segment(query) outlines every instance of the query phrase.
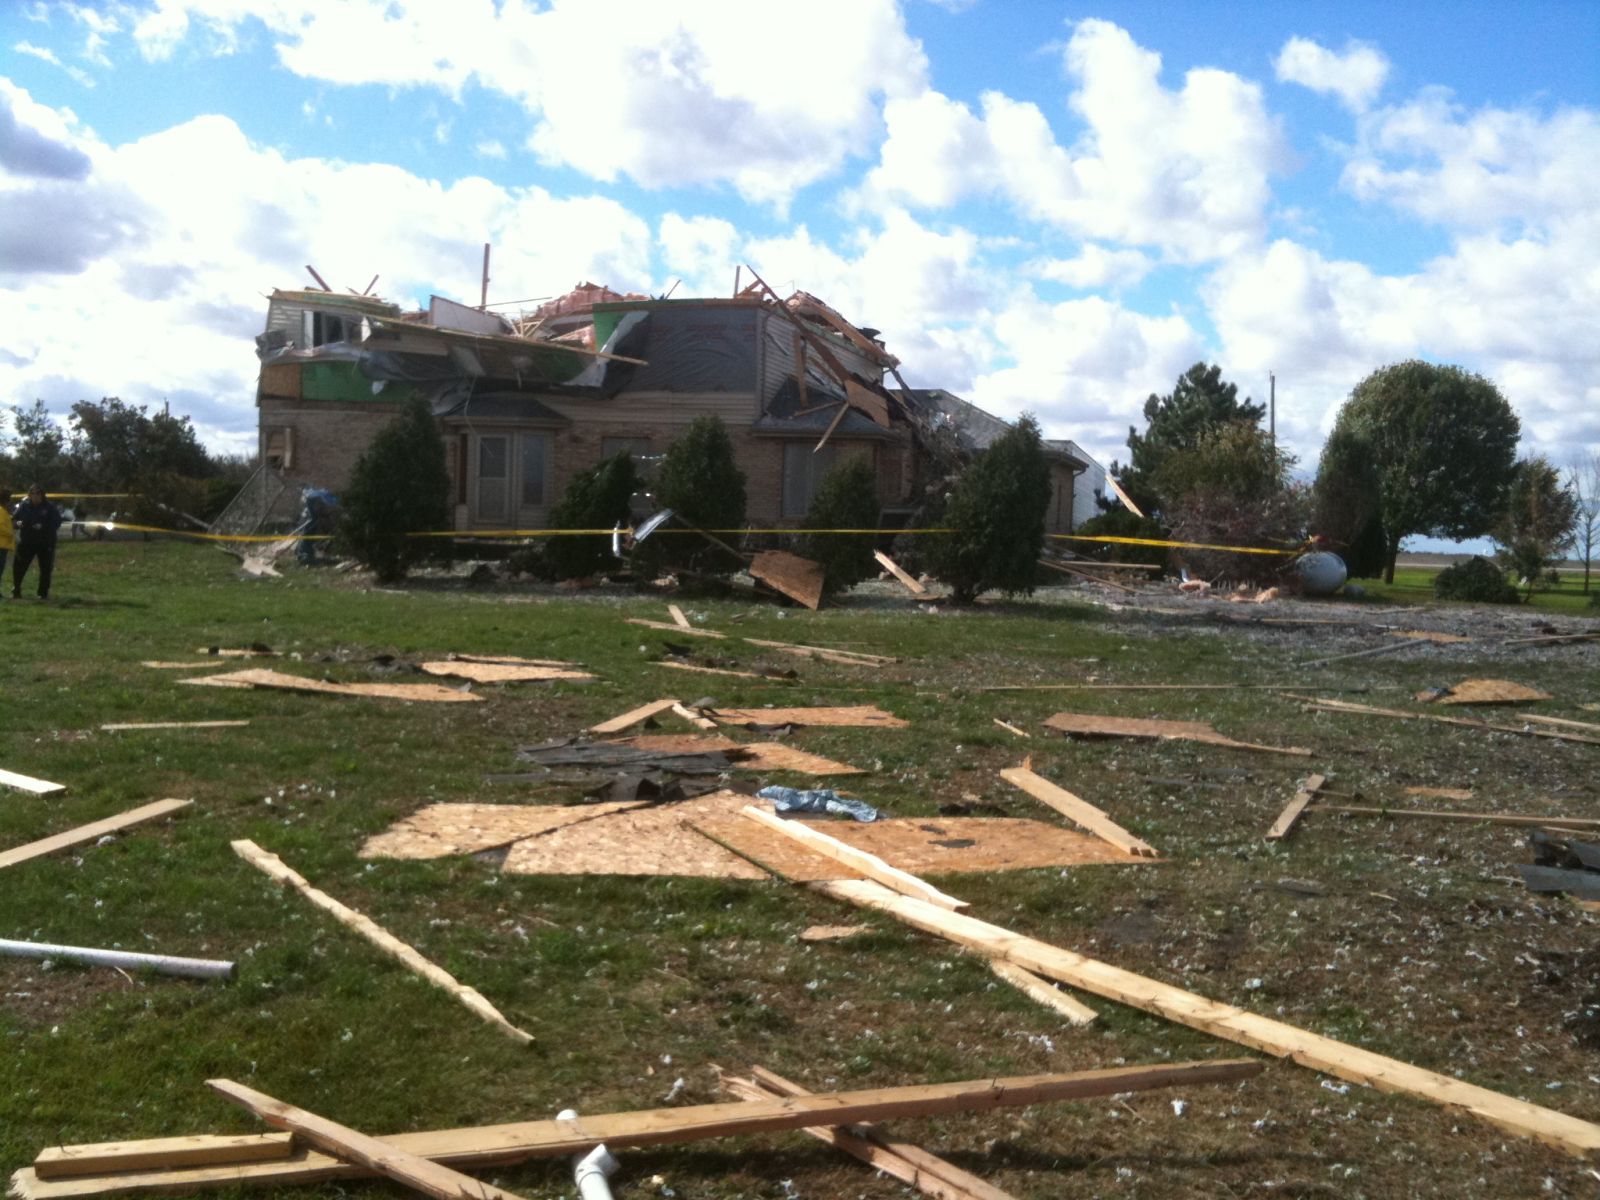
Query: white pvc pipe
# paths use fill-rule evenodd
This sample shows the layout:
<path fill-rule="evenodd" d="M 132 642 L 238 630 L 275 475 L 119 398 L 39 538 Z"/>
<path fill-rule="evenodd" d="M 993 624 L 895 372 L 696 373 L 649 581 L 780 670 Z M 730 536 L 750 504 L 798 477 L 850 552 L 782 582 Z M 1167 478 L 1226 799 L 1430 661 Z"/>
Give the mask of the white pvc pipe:
<path fill-rule="evenodd" d="M 233 976 L 236 964 L 230 962 L 77 947 L 0 939 L 0 953 L 18 957 L 60 959 L 88 965 L 152 970 L 158 973 L 201 979 L 227 979 Z"/>
<path fill-rule="evenodd" d="M 574 1157 L 574 1176 L 578 1189 L 580 1200 L 614 1200 L 608 1179 L 620 1168 L 620 1164 L 602 1143 L 586 1153 Z M 568 1109 L 558 1113 L 558 1120 L 575 1120 L 578 1115 L 576 1110 Z"/>

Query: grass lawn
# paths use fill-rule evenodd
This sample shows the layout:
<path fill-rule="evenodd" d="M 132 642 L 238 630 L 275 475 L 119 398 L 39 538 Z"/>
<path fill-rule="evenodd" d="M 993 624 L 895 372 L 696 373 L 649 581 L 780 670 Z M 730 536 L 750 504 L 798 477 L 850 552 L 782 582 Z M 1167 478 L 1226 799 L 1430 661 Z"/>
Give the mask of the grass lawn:
<path fill-rule="evenodd" d="M 1357 581 L 1371 599 L 1385 603 L 1404 604 L 1435 604 L 1434 582 L 1439 570 L 1429 567 L 1396 568 L 1394 584 L 1386 584 L 1380 579 L 1361 579 Z M 1557 613 L 1600 617 L 1600 609 L 1590 607 L 1590 595 L 1583 592 L 1582 575 L 1563 575 L 1556 586 L 1534 590 L 1524 601 L 1536 609 Z M 1593 580 L 1590 587 L 1600 589 L 1600 580 Z"/>
<path fill-rule="evenodd" d="M 1207 995 L 1577 1115 L 1600 1119 L 1600 921 L 1561 898 L 1530 895 L 1514 877 L 1527 852 L 1516 828 L 1311 816 L 1285 844 L 1261 838 L 1308 771 L 1327 772 L 1340 792 L 1402 805 L 1405 784 L 1473 787 L 1472 810 L 1600 816 L 1600 747 L 1308 711 L 1273 691 L 979 692 L 985 684 L 1101 681 L 1412 688 L 1476 674 L 1504 675 L 1552 692 L 1548 714 L 1598 721 L 1600 645 L 1541 648 L 1485 668 L 1459 645 L 1299 672 L 1331 633 L 1317 626 L 1260 637 L 1221 623 L 1048 599 L 933 613 L 906 601 L 863 601 L 815 614 L 737 601 L 677 601 L 711 628 L 898 656 L 874 670 L 791 658 L 733 640 L 693 645 L 737 666 L 796 667 L 798 683 L 681 674 L 651 665 L 672 635 L 623 624 L 625 615 L 665 617 L 661 599 L 620 593 L 517 592 L 430 580 L 387 591 L 329 569 L 243 583 L 224 554 L 184 544 L 63 544 L 53 604 L 0 604 L 0 674 L 7 696 L 0 767 L 69 785 L 54 798 L 0 790 L 0 849 L 167 796 L 194 799 L 189 811 L 97 845 L 0 870 L 0 936 L 238 960 L 238 978 L 220 985 L 0 958 L 0 1170 L 17 1170 L 50 1144 L 261 1128 L 202 1084 L 223 1075 L 372 1133 L 516 1120 L 724 1099 L 711 1067 L 761 1063 L 817 1091 L 1237 1055 L 1244 1049 L 1095 997 L 1096 1024 L 1072 1029 L 951 945 L 780 881 L 505 876 L 472 856 L 413 863 L 358 859 L 361 841 L 431 801 L 554 803 L 579 799 L 578 786 L 485 784 L 484 775 L 524 770 L 514 751 L 666 695 L 740 705 L 874 702 L 913 723 L 908 730 L 806 729 L 794 744 L 870 769 L 851 790 L 895 815 L 934 818 L 952 809 L 1058 821 L 995 774 L 1024 757 L 1163 851 L 1163 863 L 937 877 L 980 917 Z M 1019 1196 L 1590 1196 L 1588 1167 L 1471 1119 L 1276 1063 L 1246 1084 L 904 1123 L 896 1129 Z M 410 680 L 373 662 L 469 651 L 571 659 L 595 671 L 597 682 L 477 687 L 486 703 L 437 705 L 180 686 L 184 674 L 140 665 L 256 641 L 293 656 L 271 666 L 341 680 Z M 798 1134 L 623 1152 L 618 1197 L 902 1197 L 908 1190 Z M 476 987 L 536 1041 L 519 1046 L 230 853 L 247 836 Z M 1059 709 L 1210 721 L 1235 739 L 1314 748 L 1307 760 L 1184 743 L 1066 741 L 1038 727 Z M 569 1167 L 552 1161 L 487 1172 L 485 1178 L 531 1198 L 572 1194 Z M 244 718 L 248 728 L 105 734 L 101 723 Z M 838 944 L 798 941 L 807 925 L 863 922 L 873 932 Z M 390 1184 L 294 1188 L 295 1196 L 396 1195 Z M 998 716 L 1035 733 L 1025 745 L 992 723 Z M 1409 578 L 1383 599 L 1426 601 Z M 1354 699 L 1409 706 L 1404 689 Z"/>

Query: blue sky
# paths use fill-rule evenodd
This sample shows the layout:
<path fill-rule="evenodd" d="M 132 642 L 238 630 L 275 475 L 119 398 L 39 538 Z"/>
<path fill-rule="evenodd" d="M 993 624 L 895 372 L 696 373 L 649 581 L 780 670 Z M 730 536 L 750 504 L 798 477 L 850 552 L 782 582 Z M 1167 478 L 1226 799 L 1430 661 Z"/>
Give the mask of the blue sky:
<path fill-rule="evenodd" d="M 128 2 L 7 4 L 0 11 L 0 294 L 10 331 L 0 361 L 5 404 L 117 396 L 189 411 L 212 444 L 251 442 L 255 335 L 269 288 L 302 286 L 309 261 L 334 283 L 422 303 L 430 290 L 474 301 L 483 241 L 495 243 L 493 300 L 552 295 L 588 278 L 624 290 L 726 295 L 743 263 L 780 288 L 805 288 L 883 334 L 912 385 L 947 387 L 1006 416 L 1026 410 L 1109 461 L 1148 395 L 1203 358 L 1260 399 L 1277 372 L 1280 434 L 1310 467 L 1343 397 L 1371 369 L 1411 356 L 1460 363 L 1496 381 L 1523 417 L 1525 449 L 1563 461 L 1600 440 L 1600 4 L 1175 4 L 820 0 L 814 4 L 517 0 L 132 0 Z"/>

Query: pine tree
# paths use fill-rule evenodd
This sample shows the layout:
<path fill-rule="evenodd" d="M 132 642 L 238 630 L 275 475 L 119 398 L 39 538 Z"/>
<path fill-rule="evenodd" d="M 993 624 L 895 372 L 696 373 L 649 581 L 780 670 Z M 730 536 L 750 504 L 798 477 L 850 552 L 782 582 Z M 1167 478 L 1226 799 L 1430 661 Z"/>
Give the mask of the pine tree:
<path fill-rule="evenodd" d="M 623 452 L 574 477 L 563 496 L 551 509 L 549 524 L 553 529 L 608 529 L 629 517 L 629 500 L 642 485 L 631 454 Z M 595 574 L 612 563 L 610 535 L 572 535 L 551 538 L 544 547 L 544 557 L 553 575 L 558 579 L 580 578 Z"/>
<path fill-rule="evenodd" d="M 744 523 L 746 500 L 745 474 L 736 465 L 732 442 L 721 420 L 714 416 L 700 416 L 668 447 L 657 475 L 655 490 L 660 503 L 676 513 L 678 529 L 687 524 L 701 529 L 736 529 Z M 644 563 L 650 566 L 680 566 L 708 573 L 729 573 L 739 565 L 735 557 L 689 532 L 672 532 L 672 524 L 642 546 Z"/>
<path fill-rule="evenodd" d="M 449 481 L 443 441 L 427 404 L 415 396 L 404 405 L 394 420 L 380 431 L 357 461 L 343 498 L 339 535 L 340 543 L 382 583 L 402 580 L 410 566 L 428 552 L 427 540 L 406 536 L 412 532 L 445 529 L 449 514 Z"/>
<path fill-rule="evenodd" d="M 1051 495 L 1050 467 L 1044 453 L 1040 428 L 1034 417 L 1026 415 L 973 461 L 957 480 L 940 521 L 954 532 L 937 536 L 930 557 L 936 577 L 951 586 L 956 603 L 969 603 L 985 590 L 998 589 L 1009 595 L 1031 592 L 1044 537 L 1045 518 Z"/>
<path fill-rule="evenodd" d="M 875 529 L 880 515 L 876 474 L 869 458 L 856 457 L 835 467 L 821 482 L 804 521 L 804 528 L 811 530 L 842 529 Z M 832 593 L 844 591 L 872 575 L 875 569 L 872 536 L 857 534 L 818 534 L 803 539 L 803 554 L 824 566 L 826 591 Z"/>

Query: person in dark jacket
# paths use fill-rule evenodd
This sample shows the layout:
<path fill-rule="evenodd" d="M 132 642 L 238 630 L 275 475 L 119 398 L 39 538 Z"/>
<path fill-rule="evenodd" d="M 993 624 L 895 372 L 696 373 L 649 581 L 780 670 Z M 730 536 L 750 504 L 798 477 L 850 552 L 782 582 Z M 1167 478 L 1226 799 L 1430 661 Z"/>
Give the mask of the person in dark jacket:
<path fill-rule="evenodd" d="M 36 558 L 39 566 L 38 595 L 41 600 L 48 600 L 52 578 L 58 531 L 63 519 L 60 508 L 47 498 L 41 486 L 36 484 L 30 487 L 27 497 L 15 510 L 13 516 L 16 544 L 12 581 L 12 598 L 20 598 L 23 579 Z"/>

